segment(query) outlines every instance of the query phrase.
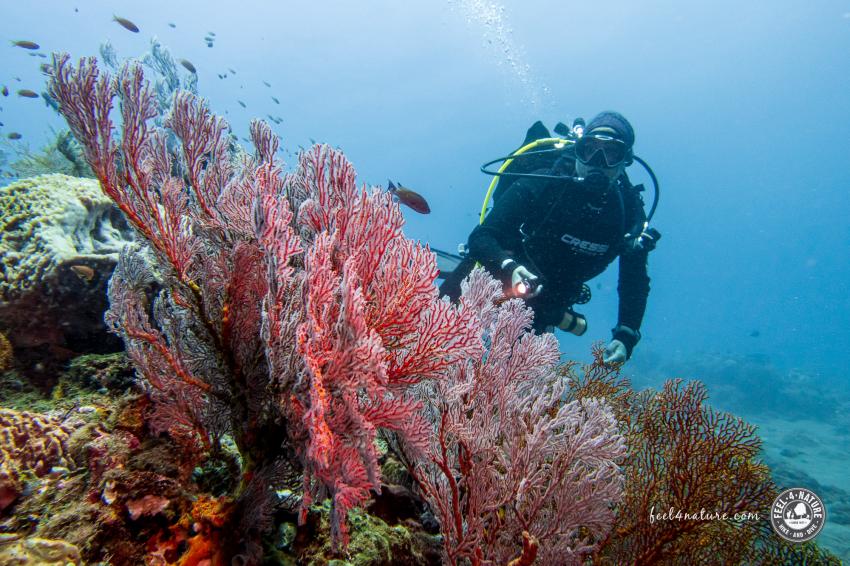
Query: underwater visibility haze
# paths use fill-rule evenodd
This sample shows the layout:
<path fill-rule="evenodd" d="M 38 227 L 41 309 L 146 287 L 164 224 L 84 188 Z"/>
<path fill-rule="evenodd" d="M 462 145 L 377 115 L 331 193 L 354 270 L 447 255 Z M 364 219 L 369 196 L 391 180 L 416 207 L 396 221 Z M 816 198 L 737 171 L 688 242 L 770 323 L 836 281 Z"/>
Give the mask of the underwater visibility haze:
<path fill-rule="evenodd" d="M 447 0 L 399 2 L 89 2 L 0 5 L 0 191 L 2 287 L 0 315 L 0 563 L 130 564 L 395 564 L 839 563 L 850 558 L 850 332 L 850 0 L 706 3 Z M 661 190 L 638 163 L 626 169 L 633 183 L 644 183 L 646 209 L 659 197 L 651 225 L 663 236 L 648 257 L 650 290 L 639 342 L 625 364 L 605 364 L 602 351 L 618 321 L 617 265 L 588 282 L 587 333 L 529 333 L 531 313 L 479 269 L 471 277 L 460 308 L 438 299 L 431 251 L 454 255 L 476 226 L 490 181 L 480 166 L 517 149 L 538 119 L 549 129 L 610 110 L 623 114 L 635 129 L 634 154 L 651 166 Z M 770 524 L 779 493 L 791 487 L 811 490 L 827 512 L 808 500 L 795 525 L 824 525 L 812 543 L 788 542 Z M 108 93 L 92 87 L 95 74 L 113 77 L 112 146 L 93 133 Z M 760 514 L 739 520 L 663 518 L 702 510 Z M 144 117 L 150 128 L 126 126 Z"/>

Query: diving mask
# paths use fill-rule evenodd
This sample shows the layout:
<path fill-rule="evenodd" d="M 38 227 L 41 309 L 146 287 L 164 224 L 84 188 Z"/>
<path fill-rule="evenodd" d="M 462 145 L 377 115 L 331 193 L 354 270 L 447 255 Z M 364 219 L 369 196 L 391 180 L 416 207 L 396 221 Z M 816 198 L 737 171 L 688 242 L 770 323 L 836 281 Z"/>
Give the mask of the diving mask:
<path fill-rule="evenodd" d="M 610 168 L 616 167 L 626 161 L 630 154 L 629 148 L 624 142 L 611 136 L 600 134 L 585 134 L 576 141 L 575 146 L 575 152 L 576 158 L 586 165 L 607 167 Z"/>

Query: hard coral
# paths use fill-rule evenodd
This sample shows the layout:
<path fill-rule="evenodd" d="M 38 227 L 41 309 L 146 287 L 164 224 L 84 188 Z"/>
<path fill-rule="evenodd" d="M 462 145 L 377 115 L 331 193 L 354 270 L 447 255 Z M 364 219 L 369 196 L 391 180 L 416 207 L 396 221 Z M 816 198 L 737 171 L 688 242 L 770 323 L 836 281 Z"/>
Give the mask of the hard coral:
<path fill-rule="evenodd" d="M 120 342 L 110 335 L 102 320 L 106 306 L 105 288 L 119 251 L 134 238 L 128 225 L 117 209 L 100 191 L 96 181 L 60 175 L 43 175 L 35 178 L 24 179 L 0 188 L 0 271 L 0 325 L 15 349 L 18 367 L 35 376 L 49 378 L 51 365 L 59 366 L 72 356 L 75 351 L 107 352 L 120 350 Z"/>
<path fill-rule="evenodd" d="M 67 444 L 73 429 L 65 425 L 58 419 L 35 413 L 23 412 L 7 409 L 0 409 L 0 511 L 6 508 L 20 495 L 26 475 L 31 474 L 37 477 L 42 477 L 48 474 L 53 466 L 59 466 L 70 469 L 76 467 L 68 452 Z"/>
<path fill-rule="evenodd" d="M 19 538 L 12 537 L 12 539 L 6 539 L 0 538 L 0 564 L 7 566 L 27 566 L 31 565 L 48 566 L 77 566 L 83 564 L 80 551 L 76 546 L 61 540 L 52 540 L 35 537 Z"/>

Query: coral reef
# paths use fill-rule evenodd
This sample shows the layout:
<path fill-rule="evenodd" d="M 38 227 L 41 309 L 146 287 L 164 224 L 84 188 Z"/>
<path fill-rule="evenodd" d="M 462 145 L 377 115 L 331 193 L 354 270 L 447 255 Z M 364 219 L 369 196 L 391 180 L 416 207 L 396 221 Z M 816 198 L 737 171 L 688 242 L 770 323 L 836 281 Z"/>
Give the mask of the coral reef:
<path fill-rule="evenodd" d="M 258 564 L 265 559 L 322 564 L 345 558 L 364 564 L 429 564 L 437 561 L 437 538 L 423 533 L 422 524 L 441 529 L 444 558 L 451 563 L 667 563 L 758 562 L 758 557 L 791 555 L 762 536 L 760 522 L 650 521 L 652 506 L 704 507 L 718 512 L 764 511 L 773 491 L 766 467 L 757 460 L 759 441 L 750 425 L 706 407 L 703 386 L 670 381 L 661 392 L 635 393 L 594 350 L 595 362 L 577 373 L 574 363 L 557 372 L 558 350 L 553 337 L 530 334 L 530 312 L 517 301 L 502 301 L 498 284 L 479 270 L 465 283 L 460 307 L 437 298 L 436 263 L 428 248 L 403 238 L 401 212 L 387 193 L 356 186 L 354 169 L 341 153 L 321 145 L 301 153 L 293 173 L 284 174 L 277 159 L 279 141 L 264 122 L 251 123 L 252 155 L 240 150 L 226 123 L 191 93 L 177 92 L 166 115 L 139 65 L 125 65 L 114 78 L 100 72 L 92 58 L 73 66 L 66 55 L 54 57 L 49 88 L 106 195 L 117 206 L 138 238 L 120 254 L 108 290 L 107 325 L 124 343 L 142 394 L 94 414 L 103 420 L 83 426 L 71 451 L 86 467 L 83 473 L 44 479 L 48 487 L 23 500 L 13 528 L 26 531 L 25 517 L 41 516 L 34 534 L 76 543 L 86 559 L 149 564 Z M 121 99 L 120 139 L 114 139 L 111 113 L 116 95 Z M 416 494 L 424 494 L 440 524 L 430 520 Z M 384 452 L 383 438 L 393 446 L 393 459 Z M 109 366 L 85 371 L 110 375 Z M 108 388 L 109 380 L 82 378 Z"/>
<path fill-rule="evenodd" d="M 501 284 L 479 267 L 463 282 L 462 311 L 472 311 L 483 324 L 488 355 L 455 368 L 443 379 L 422 388 L 422 398 L 428 400 L 435 431 L 427 464 L 411 469 L 442 526 L 447 563 L 505 563 L 530 564 L 536 555 L 542 563 L 583 564 L 615 521 L 611 509 L 622 497 L 623 479 L 618 463 L 625 455 L 625 444 L 610 408 L 595 399 L 583 398 L 564 403 L 568 384 L 555 369 L 561 354 L 553 334 L 531 335 L 532 312 L 519 299 L 501 303 Z"/>
<path fill-rule="evenodd" d="M 97 181 L 58 175 L 46 175 L 16 182 L 0 189 L 0 216 L 4 224 L 0 239 L 0 324 L 15 349 L 18 368 L 30 375 L 48 376 L 56 366 L 73 356 L 74 352 L 106 352 L 120 350 L 120 341 L 109 335 L 101 317 L 107 306 L 105 295 L 107 282 L 122 247 L 134 238 L 121 213 L 101 194 Z"/>
<path fill-rule="evenodd" d="M 70 387 L 103 393 L 107 391 L 122 393 L 131 388 L 135 382 L 135 372 L 129 359 L 123 351 L 111 354 L 88 354 L 76 357 L 70 361 L 64 375 L 65 380 L 60 380 L 59 384 L 66 383 Z M 81 393 L 75 393 L 74 397 L 79 398 Z"/>
<path fill-rule="evenodd" d="M 381 519 L 359 510 L 353 510 L 350 516 L 351 540 L 346 549 L 345 564 L 365 566 L 423 566 L 440 564 L 440 545 L 439 538 L 408 527 L 404 524 L 389 525 Z M 292 531 L 293 523 L 288 523 L 289 536 L 284 522 L 272 546 L 277 549 L 276 556 L 279 563 L 286 564 L 288 559 L 293 563 L 316 566 L 323 566 L 330 563 L 328 557 L 333 555 L 332 541 L 321 535 L 330 529 L 332 514 L 330 502 L 326 502 L 321 505 L 311 508 L 306 525 L 297 531 Z"/>
<path fill-rule="evenodd" d="M 186 466 L 180 459 L 181 453 L 168 439 L 152 438 L 142 416 L 149 402 L 144 396 L 127 395 L 102 406 L 65 410 L 67 428 L 76 427 L 70 437 L 63 439 L 64 454 L 78 465 L 71 470 L 55 464 L 48 474 L 39 477 L 34 473 L 26 473 L 28 481 L 25 489 L 11 509 L 12 513 L 0 525 L 0 532 L 15 533 L 15 537 L 39 537 L 49 539 L 60 539 L 76 546 L 87 563 L 106 561 L 116 564 L 140 564 L 145 562 L 146 542 L 165 536 L 171 537 L 172 531 L 205 519 L 203 514 L 191 515 L 198 507 L 192 484 L 180 478 L 180 470 Z M 60 381 L 68 380 L 68 376 L 61 376 Z"/>
<path fill-rule="evenodd" d="M 0 513 L 14 502 L 22 492 L 24 483 L 28 475 L 42 477 L 50 473 L 54 466 L 70 469 L 76 466 L 68 451 L 68 442 L 73 429 L 63 424 L 60 420 L 43 415 L 0 408 Z"/>
<path fill-rule="evenodd" d="M 0 245 L 4 278 L 0 284 L 0 297 L 6 302 L 14 300 L 35 286 L 60 264 L 78 259 L 84 263 L 88 256 L 99 257 L 103 255 L 116 254 L 133 239 L 126 223 L 110 200 L 102 195 L 97 181 L 54 174 L 18 181 L 0 189 L 0 216 L 3 220 L 3 233 Z"/>
<path fill-rule="evenodd" d="M 777 492 L 767 466 L 759 460 L 761 444 L 753 426 L 730 414 L 717 411 L 706 405 L 707 391 L 698 380 L 684 385 L 681 380 L 668 380 L 661 391 L 631 389 L 628 380 L 620 376 L 620 368 L 603 364 L 601 345 L 594 348 L 594 362 L 579 368 L 573 363 L 564 366 L 564 375 L 571 382 L 567 399 L 606 398 L 615 410 L 628 446 L 628 456 L 623 463 L 626 481 L 624 499 L 616 510 L 617 519 L 607 539 L 601 543 L 593 558 L 595 564 L 776 564 L 809 563 L 789 559 L 819 556 L 828 564 L 837 563 L 834 556 L 812 545 L 790 545 L 774 534 L 767 522 L 771 503 Z M 709 516 L 727 514 L 727 520 L 704 520 L 696 516 L 703 511 Z M 774 561 L 776 556 L 786 556 L 788 561 Z"/>
<path fill-rule="evenodd" d="M 7 566 L 79 566 L 83 564 L 80 551 L 77 547 L 64 541 L 44 539 L 36 537 L 0 536 L 0 564 Z"/>
<path fill-rule="evenodd" d="M 158 115 L 155 96 L 138 66 L 125 66 L 116 82 L 99 74 L 92 60 L 83 60 L 75 70 L 64 55 L 54 60 L 50 89 L 107 195 L 118 205 L 148 247 L 134 246 L 122 254 L 109 287 L 108 325 L 122 337 L 152 403 L 145 420 L 154 432 L 164 433 L 181 446 L 185 478 L 207 454 L 219 454 L 223 437 L 231 436 L 240 455 L 241 477 L 222 518 L 227 523 L 201 534 L 219 554 L 250 562 L 260 557 L 260 534 L 270 528 L 278 502 L 273 488 L 287 488 L 293 478 L 303 477 L 302 520 L 313 500 L 331 497 L 331 530 L 335 544 L 347 542 L 347 512 L 382 487 L 375 445 L 377 429 L 391 429 L 413 449 L 424 450 L 430 430 L 411 391 L 417 383 L 440 376 L 446 368 L 482 350 L 474 319 L 437 298 L 433 253 L 401 236 L 402 213 L 385 192 L 357 189 L 353 167 L 339 153 L 320 145 L 302 155 L 295 172 L 283 178 L 275 161 L 278 142 L 267 125 L 255 121 L 250 129 L 257 153 L 247 160 L 234 146 L 225 121 L 211 115 L 201 100 L 187 93 L 178 94 L 161 131 L 147 123 Z M 117 89 L 122 99 L 121 146 L 112 140 L 109 113 Z M 175 146 L 167 141 L 172 134 L 180 142 Z"/>

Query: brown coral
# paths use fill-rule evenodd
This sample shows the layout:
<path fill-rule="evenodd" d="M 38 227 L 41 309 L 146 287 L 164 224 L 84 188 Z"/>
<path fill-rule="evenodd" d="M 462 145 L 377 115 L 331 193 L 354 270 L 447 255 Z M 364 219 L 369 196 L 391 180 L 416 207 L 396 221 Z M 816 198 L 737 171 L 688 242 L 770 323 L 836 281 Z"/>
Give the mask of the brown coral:
<path fill-rule="evenodd" d="M 771 485 L 768 468 L 755 460 L 760 444 L 753 427 L 730 415 L 719 413 L 703 405 L 708 396 L 702 383 L 692 382 L 683 387 L 680 380 L 668 381 L 661 392 L 649 390 L 639 393 L 632 390 L 616 369 L 603 365 L 597 348 L 595 362 L 580 372 L 571 371 L 572 395 L 579 397 L 604 395 L 615 408 L 629 446 L 629 456 L 624 465 L 626 477 L 626 495 L 618 511 L 615 527 L 597 555 L 595 563 L 655 564 L 693 559 L 695 564 L 703 549 L 719 537 L 744 543 L 751 539 L 745 523 L 667 519 L 650 520 L 650 513 L 659 514 L 672 510 L 699 514 L 701 510 L 731 514 L 744 511 L 766 512 Z M 722 563 L 737 563 L 738 545 L 726 545 Z"/>
<path fill-rule="evenodd" d="M 828 564 L 834 563 L 828 553 L 815 549 L 786 549 L 780 538 L 773 535 L 767 523 L 770 503 L 776 492 L 768 467 L 758 460 L 761 443 L 754 426 L 733 415 L 714 410 L 705 404 L 708 396 L 705 386 L 697 381 L 685 384 L 680 380 L 668 380 L 660 392 L 649 390 L 635 393 L 626 379 L 620 377 L 619 368 L 602 364 L 602 348 L 594 348 L 594 362 L 579 369 L 569 364 L 564 371 L 570 382 L 570 398 L 603 397 L 613 406 L 627 440 L 629 456 L 623 465 L 626 477 L 626 495 L 618 509 L 615 526 L 594 557 L 593 563 L 598 565 L 619 564 L 643 565 L 656 564 L 769 564 L 802 563 L 801 556 L 819 556 Z M 779 555 L 795 559 L 786 561 L 774 560 Z"/>
<path fill-rule="evenodd" d="M 41 478 L 49 473 L 54 465 L 72 469 L 76 465 L 69 455 L 67 444 L 73 429 L 64 425 L 60 420 L 37 413 L 21 412 L 9 409 L 0 409 L 0 512 L 20 496 L 25 474 L 31 474 Z"/>

